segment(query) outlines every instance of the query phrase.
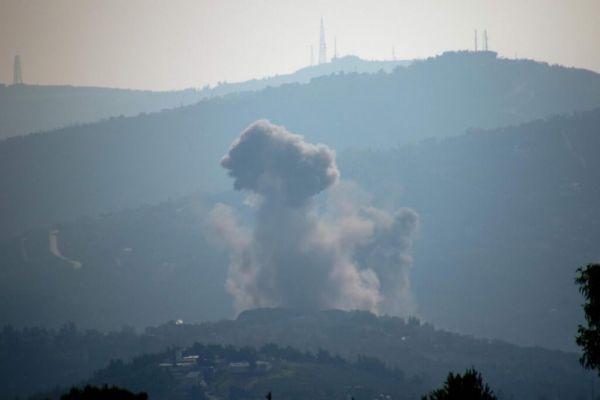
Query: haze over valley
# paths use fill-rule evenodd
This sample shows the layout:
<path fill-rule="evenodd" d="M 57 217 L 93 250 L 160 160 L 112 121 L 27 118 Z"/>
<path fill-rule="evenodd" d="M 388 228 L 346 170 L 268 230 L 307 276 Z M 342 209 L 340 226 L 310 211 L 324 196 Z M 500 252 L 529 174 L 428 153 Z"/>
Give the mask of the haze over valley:
<path fill-rule="evenodd" d="M 209 85 L 200 82 L 186 89 L 163 90 L 28 83 L 27 57 L 15 58 L 13 84 L 0 84 L 0 367 L 0 398 L 81 399 L 97 389 L 104 399 L 138 395 L 156 399 L 235 399 L 279 398 L 428 399 L 464 398 L 489 399 L 591 399 L 600 388 L 596 368 L 596 287 L 600 288 L 600 206 L 600 75 L 597 71 L 497 53 L 491 30 L 478 28 L 464 46 L 412 58 L 394 45 L 390 56 L 375 61 L 338 50 L 338 35 L 327 30 L 327 18 L 316 15 L 305 66 L 254 79 L 225 82 L 240 66 L 223 67 L 223 80 Z M 232 19 L 236 5 L 204 4 Z M 89 2 L 104 13 L 115 4 Z M 23 6 L 7 2 L 7 8 L 22 16 Z M 358 3 L 347 7 L 358 12 L 364 5 Z M 334 29 L 347 33 L 338 19 Z M 237 12 L 252 15 L 244 4 Z M 146 17 L 158 9 L 149 4 Z M 366 54 L 370 46 L 355 43 Z"/>

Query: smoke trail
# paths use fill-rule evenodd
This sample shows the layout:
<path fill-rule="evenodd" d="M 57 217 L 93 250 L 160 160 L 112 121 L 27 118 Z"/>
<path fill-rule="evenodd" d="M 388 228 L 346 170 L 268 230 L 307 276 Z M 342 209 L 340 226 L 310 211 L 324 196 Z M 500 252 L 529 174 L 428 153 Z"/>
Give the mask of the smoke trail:
<path fill-rule="evenodd" d="M 374 208 L 357 205 L 347 193 L 330 198 L 330 211 L 319 214 L 312 203 L 313 197 L 334 185 L 339 180 L 339 172 L 335 162 L 335 153 L 326 146 L 307 143 L 301 136 L 290 133 L 283 128 L 262 120 L 250 125 L 231 146 L 220 163 L 234 180 L 234 188 L 260 196 L 254 230 L 249 230 L 240 225 L 230 207 L 220 204 L 213 209 L 211 216 L 214 225 L 229 247 L 231 256 L 227 284 L 227 288 L 234 298 L 237 310 L 257 307 L 274 306 L 313 309 L 335 308 L 350 309 L 366 309 L 374 312 L 403 313 L 410 307 L 410 289 L 408 272 L 412 261 L 410 257 L 413 236 L 418 223 L 418 217 L 412 210 L 402 209 L 392 215 Z"/>

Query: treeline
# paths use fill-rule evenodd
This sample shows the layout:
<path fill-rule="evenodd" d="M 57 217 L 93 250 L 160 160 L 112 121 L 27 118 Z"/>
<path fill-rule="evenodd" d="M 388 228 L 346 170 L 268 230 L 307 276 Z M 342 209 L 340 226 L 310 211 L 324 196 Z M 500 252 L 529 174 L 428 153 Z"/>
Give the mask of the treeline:
<path fill-rule="evenodd" d="M 437 387 L 450 371 L 462 371 L 475 365 L 498 393 L 510 394 L 525 400 L 551 394 L 560 398 L 575 398 L 586 394 L 590 378 L 580 367 L 576 355 L 534 348 L 522 348 L 502 342 L 479 339 L 438 330 L 414 318 L 410 320 L 388 317 L 377 317 L 366 312 L 351 312 L 333 311 L 313 313 L 281 310 L 259 310 L 242 314 L 238 320 L 195 325 L 172 322 L 137 333 L 130 329 L 105 334 L 94 331 L 77 329 L 70 324 L 60 330 L 30 329 L 17 330 L 6 327 L 0 334 L 0 377 L 1 397 L 8 398 L 81 383 L 92 378 L 92 372 L 108 366 L 111 360 L 124 360 L 111 364 L 115 371 L 122 369 L 124 377 L 130 376 L 125 365 L 136 356 L 164 352 L 171 347 L 188 348 L 196 342 L 206 344 L 192 349 L 189 354 L 217 354 L 225 360 L 250 362 L 260 357 L 283 358 L 291 363 L 312 364 L 316 362 L 332 374 L 344 369 L 344 360 L 351 360 L 353 371 L 365 369 L 382 379 L 396 382 L 403 376 L 403 382 L 420 388 L 416 395 Z M 134 390 L 146 390 L 141 386 L 132 386 L 130 381 L 99 379 L 93 384 L 112 383 Z M 167 377 L 158 370 L 149 368 L 141 375 L 130 375 L 142 378 L 146 372 L 156 382 L 166 382 Z M 145 360 L 153 365 L 160 363 L 160 356 Z M 309 373 L 310 379 L 322 379 L 324 386 L 328 379 Z M 285 383 L 302 382 L 299 374 Z M 261 354 L 240 347 L 249 347 L 261 349 Z M 212 347 L 208 344 L 218 344 L 225 347 Z M 341 380 L 352 381 L 346 375 Z M 266 384 L 261 389 L 269 390 Z M 171 362 L 168 357 L 162 361 Z"/>
<path fill-rule="evenodd" d="M 72 324 L 68 324 L 57 330 L 35 328 L 15 329 L 6 325 L 0 333 L 0 397 L 9 399 L 56 387 L 75 384 L 89 377 L 94 371 L 107 365 L 111 359 L 129 359 L 135 355 L 162 350 L 168 346 L 159 339 L 147 336 L 142 337 L 130 329 L 124 329 L 118 332 L 104 333 L 92 330 L 79 330 Z"/>
<path fill-rule="evenodd" d="M 146 392 L 151 399 L 167 399 L 172 398 L 189 399 L 226 398 L 234 400 L 248 400 L 263 396 L 266 389 L 274 391 L 280 399 L 314 398 L 323 400 L 333 395 L 343 396 L 344 392 L 353 391 L 363 396 L 391 395 L 397 399 L 414 398 L 423 388 L 422 381 L 417 377 L 408 378 L 403 371 L 389 367 L 373 357 L 359 356 L 355 361 L 350 361 L 321 349 L 314 353 L 289 347 L 283 348 L 271 343 L 258 348 L 200 344 L 195 343 L 184 350 L 172 349 L 163 352 L 135 357 L 129 363 L 114 359 L 104 368 L 100 369 L 79 385 L 97 387 L 109 385 L 125 387 L 134 392 Z M 48 399 L 58 399 L 66 393 L 66 389 L 56 388 L 50 392 L 34 395 L 29 400 Z M 177 364 L 177 354 L 193 355 L 195 362 L 182 364 Z M 258 363 L 268 364 L 267 368 L 259 368 Z M 190 375 L 198 377 L 192 380 L 188 379 Z M 241 370 L 236 364 L 244 365 Z"/>

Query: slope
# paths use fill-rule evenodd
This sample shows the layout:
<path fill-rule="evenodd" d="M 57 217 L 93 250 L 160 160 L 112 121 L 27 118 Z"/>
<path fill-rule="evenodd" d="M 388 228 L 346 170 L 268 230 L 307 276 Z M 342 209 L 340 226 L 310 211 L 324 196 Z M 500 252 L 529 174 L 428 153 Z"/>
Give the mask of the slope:
<path fill-rule="evenodd" d="M 600 236 L 600 187 L 598 181 L 600 142 L 600 110 L 564 117 L 558 117 L 502 129 L 476 132 L 442 140 L 431 140 L 386 151 L 346 151 L 337 155 L 343 178 L 355 181 L 372 196 L 376 207 L 410 206 L 420 214 L 421 230 L 415 243 L 412 285 L 419 313 L 425 319 L 450 330 L 504 339 L 521 344 L 573 350 L 575 329 L 582 317 L 581 298 L 573 282 L 575 267 L 600 258 L 596 239 Z M 205 219 L 215 202 L 227 202 L 244 214 L 243 196 L 229 192 L 216 196 L 195 196 L 32 230 L 1 244 L 0 254 L 3 264 L 0 291 L 5 297 L 0 304 L 1 324 L 56 326 L 71 319 L 87 327 L 116 328 L 126 323 L 142 327 L 169 319 L 199 320 L 232 316 L 231 300 L 225 290 L 228 256 L 218 245 Z M 81 263 L 79 270 L 49 252 L 49 232 L 58 230 L 58 247 L 64 257 Z M 137 301 L 140 292 L 146 301 Z"/>
<path fill-rule="evenodd" d="M 325 64 L 303 68 L 293 73 L 234 83 L 223 82 L 211 88 L 206 86 L 199 90 L 192 89 L 163 92 L 90 87 L 30 85 L 13 85 L 7 86 L 0 84 L 0 140 L 13 136 L 94 122 L 112 117 L 125 116 L 133 116 L 143 113 L 149 113 L 196 103 L 202 99 L 247 91 L 254 91 L 289 83 L 308 83 L 312 78 L 342 72 L 374 73 L 381 70 L 389 72 L 396 67 L 411 64 L 407 61 L 368 61 L 352 56 L 346 56 Z"/>
<path fill-rule="evenodd" d="M 296 84 L 205 100 L 196 105 L 134 118 L 117 118 L 99 123 L 10 139 L 0 143 L 0 217 L 4 222 L 0 231 L 0 238 L 5 238 L 30 228 L 83 215 L 91 215 L 161 201 L 193 192 L 222 190 L 229 185 L 217 163 L 235 136 L 246 126 L 258 118 L 268 118 L 306 136 L 311 141 L 325 143 L 337 150 L 353 147 L 386 148 L 432 136 L 443 137 L 460 134 L 470 127 L 489 127 L 522 122 L 559 112 L 568 112 L 600 106 L 600 75 L 587 71 L 554 67 L 535 62 L 498 59 L 494 53 L 464 53 L 447 54 L 386 73 L 370 74 L 343 74 L 317 78 L 304 85 Z"/>

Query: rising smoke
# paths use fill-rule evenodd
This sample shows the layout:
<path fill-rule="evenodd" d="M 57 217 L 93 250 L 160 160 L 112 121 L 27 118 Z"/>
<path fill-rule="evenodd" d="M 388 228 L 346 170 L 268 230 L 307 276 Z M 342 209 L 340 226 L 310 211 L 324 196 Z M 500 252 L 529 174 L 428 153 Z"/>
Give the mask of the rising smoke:
<path fill-rule="evenodd" d="M 412 261 L 410 254 L 414 234 L 418 224 L 418 215 L 410 209 L 401 209 L 392 214 L 359 203 L 348 189 L 351 185 L 338 184 L 339 172 L 335 162 L 335 153 L 325 145 L 316 145 L 305 142 L 302 136 L 293 134 L 262 119 L 249 126 L 231 146 L 220 163 L 234 180 L 234 188 L 259 197 L 254 228 L 249 229 L 240 224 L 231 208 L 220 203 L 213 210 L 211 216 L 214 225 L 229 247 L 231 256 L 226 289 L 233 295 L 238 311 L 251 308 L 273 306 L 310 309 L 361 309 L 392 314 L 405 314 L 412 311 L 409 280 L 409 271 Z M 316 195 L 331 188 L 326 211 L 317 211 L 313 199 Z"/>

